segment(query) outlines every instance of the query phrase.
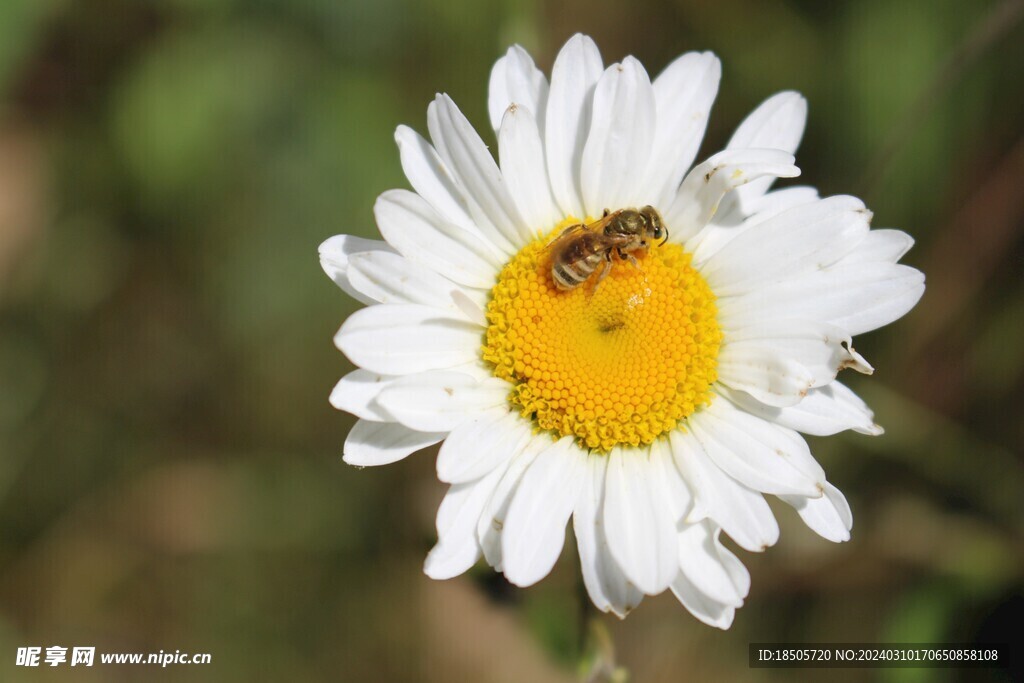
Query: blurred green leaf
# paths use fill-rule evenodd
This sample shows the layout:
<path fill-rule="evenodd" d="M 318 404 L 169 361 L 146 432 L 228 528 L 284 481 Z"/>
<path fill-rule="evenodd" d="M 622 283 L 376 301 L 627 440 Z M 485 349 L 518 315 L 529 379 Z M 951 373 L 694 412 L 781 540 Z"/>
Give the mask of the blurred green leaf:
<path fill-rule="evenodd" d="M 278 33 L 256 25 L 234 24 L 229 27 L 172 32 L 131 69 L 114 103 L 113 128 L 129 168 L 149 198 L 168 211 L 180 200 L 211 200 L 230 188 L 238 173 L 252 161 L 250 142 L 273 134 L 275 121 L 291 103 L 291 95 L 300 75 L 299 46 L 282 39 Z"/>
<path fill-rule="evenodd" d="M 6 0 L 0 4 L 0 91 L 5 90 L 18 67 L 34 48 L 46 19 L 56 13 L 66 4 L 66 0 Z"/>

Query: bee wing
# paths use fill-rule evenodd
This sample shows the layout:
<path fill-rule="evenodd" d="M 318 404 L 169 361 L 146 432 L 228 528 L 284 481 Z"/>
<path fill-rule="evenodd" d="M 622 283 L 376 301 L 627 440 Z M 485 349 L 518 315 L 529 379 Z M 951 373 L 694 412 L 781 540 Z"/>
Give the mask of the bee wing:
<path fill-rule="evenodd" d="M 599 233 L 604 233 L 606 226 L 614 220 L 624 211 L 620 209 L 616 211 L 607 213 L 603 216 L 595 221 L 586 225 L 586 228 L 591 231 Z"/>
<path fill-rule="evenodd" d="M 581 223 L 570 226 L 547 244 L 545 248 L 549 250 L 555 250 L 556 245 L 560 243 L 564 243 L 568 240 L 573 239 L 578 233 L 588 231 L 588 226 Z"/>
<path fill-rule="evenodd" d="M 603 235 L 605 229 L 608 224 L 622 213 L 622 209 L 606 214 L 597 220 L 587 224 L 581 223 L 569 226 L 560 234 L 547 244 L 547 248 L 551 248 L 557 243 L 567 238 L 574 237 L 579 233 L 585 231 Z"/>

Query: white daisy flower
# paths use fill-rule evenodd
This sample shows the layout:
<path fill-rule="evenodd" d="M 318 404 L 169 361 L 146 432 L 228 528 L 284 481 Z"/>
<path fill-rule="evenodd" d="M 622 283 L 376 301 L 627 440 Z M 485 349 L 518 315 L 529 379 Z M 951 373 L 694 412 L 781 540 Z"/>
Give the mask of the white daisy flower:
<path fill-rule="evenodd" d="M 669 590 L 702 622 L 727 629 L 751 585 L 747 569 L 719 540 L 723 531 L 745 550 L 758 552 L 776 543 L 780 530 L 763 494 L 775 495 L 793 507 L 809 527 L 830 541 L 847 541 L 853 518 L 843 494 L 830 483 L 800 434 L 882 433 L 865 403 L 835 378 L 844 367 L 870 374 L 872 367 L 852 347 L 852 336 L 884 326 L 910 311 L 924 291 L 923 273 L 896 263 L 913 243 L 897 229 L 869 230 L 871 214 L 855 196 L 820 197 L 808 186 L 768 192 L 774 178 L 798 176 L 793 155 L 804 130 L 807 103 L 794 91 L 773 95 L 742 123 L 725 150 L 691 168 L 720 79 L 720 63 L 712 53 L 688 53 L 675 60 L 654 81 L 632 56 L 605 69 L 594 41 L 577 34 L 559 52 L 549 82 L 522 48 L 513 46 L 492 70 L 488 110 L 498 141 L 499 164 L 451 98 L 439 94 L 427 109 L 430 143 L 403 125 L 396 132 L 403 169 L 414 190 L 388 190 L 378 200 L 374 211 L 384 242 L 337 235 L 320 246 L 322 266 L 339 287 L 368 306 L 352 315 L 336 334 L 335 344 L 358 368 L 339 381 L 330 401 L 359 418 L 345 443 L 344 461 L 360 466 L 389 464 L 440 441 L 437 475 L 450 486 L 437 514 L 438 541 L 426 559 L 425 572 L 438 580 L 462 574 L 481 557 L 516 585 L 528 586 L 547 576 L 560 554 L 571 516 L 587 591 L 597 607 L 623 617 L 646 596 Z M 655 207 L 669 235 L 662 244 L 649 225 L 638 237 L 596 237 L 574 256 L 564 245 L 644 207 Z"/>

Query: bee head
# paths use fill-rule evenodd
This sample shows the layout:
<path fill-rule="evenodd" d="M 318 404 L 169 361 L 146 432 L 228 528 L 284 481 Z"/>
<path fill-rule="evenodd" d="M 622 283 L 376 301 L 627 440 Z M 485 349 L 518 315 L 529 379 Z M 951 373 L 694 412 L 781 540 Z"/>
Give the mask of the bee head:
<path fill-rule="evenodd" d="M 663 223 L 660 215 L 654 207 L 648 205 L 642 208 L 639 212 L 645 223 L 646 232 L 652 235 L 655 240 L 662 240 L 661 244 L 668 240 L 668 231 Z"/>

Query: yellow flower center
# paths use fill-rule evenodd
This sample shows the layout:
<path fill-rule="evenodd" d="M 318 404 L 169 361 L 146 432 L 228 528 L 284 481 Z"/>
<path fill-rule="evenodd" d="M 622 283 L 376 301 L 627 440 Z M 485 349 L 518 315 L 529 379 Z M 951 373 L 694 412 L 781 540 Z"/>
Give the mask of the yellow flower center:
<path fill-rule="evenodd" d="M 716 361 L 721 340 L 713 294 L 701 275 L 691 266 L 691 256 L 676 244 L 652 245 L 646 254 L 636 253 L 638 266 L 614 256 L 610 274 L 598 284 L 601 264 L 583 284 L 567 291 L 558 289 L 551 276 L 552 255 L 548 245 L 567 226 L 579 222 L 568 218 L 550 234 L 527 245 L 502 269 L 486 311 L 488 323 L 482 357 L 493 365 L 493 374 L 513 384 L 509 400 L 523 416 L 556 436 L 575 435 L 581 445 L 603 453 L 618 445 L 647 445 L 711 400 L 710 386 L 716 379 Z"/>

